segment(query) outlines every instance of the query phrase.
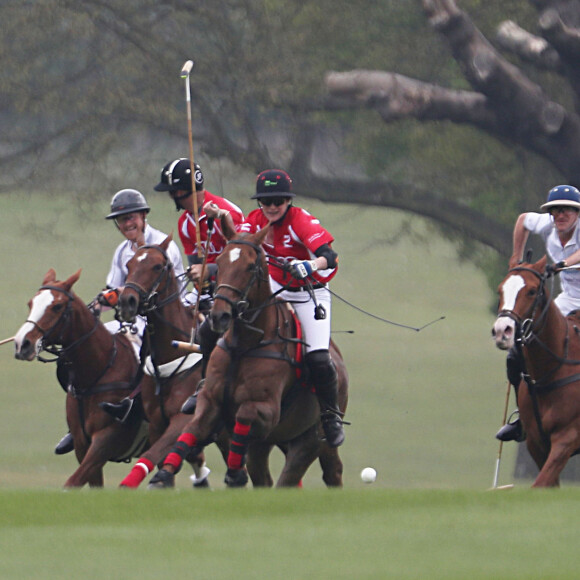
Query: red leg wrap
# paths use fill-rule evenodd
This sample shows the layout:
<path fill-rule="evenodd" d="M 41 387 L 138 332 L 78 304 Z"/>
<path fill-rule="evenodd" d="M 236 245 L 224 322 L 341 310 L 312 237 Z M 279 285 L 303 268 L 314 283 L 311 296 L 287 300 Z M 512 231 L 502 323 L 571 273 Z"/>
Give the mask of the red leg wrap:
<path fill-rule="evenodd" d="M 122 481 L 119 485 L 123 487 L 136 488 L 154 468 L 154 464 L 149 460 L 145 458 L 140 458 L 131 471 Z"/>
<path fill-rule="evenodd" d="M 192 448 L 197 444 L 197 438 L 192 434 L 187 432 L 181 434 L 177 440 L 176 444 L 164 460 L 164 465 L 170 465 L 175 468 L 176 472 L 180 469 L 184 459 Z"/>
<path fill-rule="evenodd" d="M 247 425 L 236 422 L 234 429 L 227 462 L 228 468 L 233 469 L 241 469 L 243 466 L 248 444 L 248 436 L 250 431 L 251 425 Z"/>

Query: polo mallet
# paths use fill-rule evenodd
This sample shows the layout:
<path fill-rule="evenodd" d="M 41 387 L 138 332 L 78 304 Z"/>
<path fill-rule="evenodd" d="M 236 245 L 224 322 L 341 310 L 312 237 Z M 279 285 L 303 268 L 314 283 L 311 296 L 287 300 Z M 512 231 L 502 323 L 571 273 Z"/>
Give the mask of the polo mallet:
<path fill-rule="evenodd" d="M 195 63 L 191 60 L 187 60 L 183 66 L 181 72 L 181 78 L 185 80 L 186 101 L 188 128 L 189 154 L 191 173 L 191 182 L 194 210 L 194 222 L 196 229 L 196 240 L 198 255 L 201 256 L 201 236 L 199 228 L 197 194 L 195 180 L 194 155 L 193 145 L 192 126 L 191 100 L 190 79 L 190 74 Z"/>
<path fill-rule="evenodd" d="M 210 243 L 214 225 L 214 218 L 208 218 L 207 223 L 207 236 L 202 265 L 196 303 L 194 311 L 194 325 L 192 329 L 190 344 L 193 345 L 196 325 L 198 320 L 199 308 L 205 274 L 207 262 L 207 258 L 209 251 L 209 245 Z"/>
<path fill-rule="evenodd" d="M 496 463 L 493 484 L 492 489 L 509 489 L 514 488 L 512 484 L 504 486 L 498 487 L 499 471 L 503 445 L 503 441 L 500 440 L 497 459 L 496 458 Z M 509 380 L 507 383 L 507 389 L 504 408 L 502 425 L 506 425 L 511 387 Z"/>
<path fill-rule="evenodd" d="M 14 341 L 14 338 L 16 337 L 11 337 L 0 341 L 0 345 L 3 345 L 10 342 Z"/>

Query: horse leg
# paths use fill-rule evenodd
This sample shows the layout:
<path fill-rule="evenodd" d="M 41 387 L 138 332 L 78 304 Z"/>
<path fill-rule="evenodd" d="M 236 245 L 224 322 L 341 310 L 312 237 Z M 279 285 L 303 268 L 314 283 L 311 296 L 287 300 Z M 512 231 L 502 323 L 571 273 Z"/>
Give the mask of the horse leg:
<path fill-rule="evenodd" d="M 536 479 L 532 487 L 558 487 L 560 474 L 569 460 L 572 454 L 579 446 L 578 438 L 574 430 L 570 430 L 561 434 L 553 435 L 551 439 L 551 448 L 547 458 Z"/>
<path fill-rule="evenodd" d="M 320 447 L 319 461 L 322 471 L 323 480 L 328 487 L 342 487 L 343 464 L 338 452 L 338 448 L 332 448 L 325 443 L 322 443 Z"/>
<path fill-rule="evenodd" d="M 108 441 L 109 437 L 96 434 L 93 438 L 91 443 L 87 450 L 83 449 L 75 450 L 80 464 L 76 471 L 68 478 L 64 485 L 65 488 L 77 487 L 81 487 L 88 483 L 90 487 L 103 487 L 104 482 L 103 475 L 103 468 L 109 458 L 114 447 L 110 445 Z"/>
<path fill-rule="evenodd" d="M 273 445 L 262 441 L 252 441 L 248 447 L 247 460 L 246 465 L 253 487 L 272 487 L 274 483 L 270 472 L 269 463 L 269 458 Z"/>
<path fill-rule="evenodd" d="M 219 423 L 221 408 L 216 400 L 211 398 L 211 389 L 202 389 L 199 396 L 196 412 L 192 418 L 185 416 L 189 421 L 168 454 L 163 460 L 162 467 L 150 482 L 149 488 L 163 488 L 174 487 L 174 477 L 181 469 L 183 461 L 195 454 L 199 454 L 208 443 L 210 438 L 217 428 Z"/>
<path fill-rule="evenodd" d="M 285 463 L 282 471 L 277 482 L 276 487 L 299 487 L 303 477 L 310 466 L 315 460 L 319 453 L 320 446 L 317 425 L 315 425 L 288 443 L 287 448 Z"/>
<path fill-rule="evenodd" d="M 172 417 L 170 424 L 162 435 L 156 439 L 154 444 L 142 455 L 133 467 L 130 472 L 120 483 L 120 487 L 137 488 L 140 484 L 155 467 L 169 452 L 190 419 L 187 415 L 179 414 Z M 205 464 L 205 459 L 202 452 L 194 460 L 190 461 L 195 471 L 199 470 L 201 475 L 201 470 Z"/>

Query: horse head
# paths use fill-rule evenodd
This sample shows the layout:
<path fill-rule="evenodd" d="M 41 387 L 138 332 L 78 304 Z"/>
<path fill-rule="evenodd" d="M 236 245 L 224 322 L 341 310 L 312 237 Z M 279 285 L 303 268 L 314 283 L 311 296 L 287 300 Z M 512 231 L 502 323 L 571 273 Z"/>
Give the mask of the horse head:
<path fill-rule="evenodd" d="M 270 290 L 266 258 L 262 248 L 262 244 L 269 230 L 268 225 L 257 234 L 231 237 L 228 241 L 224 250 L 217 259 L 218 271 L 218 282 L 213 306 L 210 313 L 210 325 L 215 332 L 222 333 L 228 329 L 234 319 L 242 317 L 250 309 L 255 310 L 270 294 Z"/>
<path fill-rule="evenodd" d="M 498 287 L 499 301 L 497 318 L 492 329 L 492 336 L 495 341 L 496 347 L 502 350 L 507 350 L 513 346 L 517 333 L 519 332 L 524 321 L 533 319 L 539 306 L 543 307 L 547 296 L 545 287 L 546 275 L 546 255 L 535 264 L 510 262 L 510 268 L 508 274 Z"/>
<path fill-rule="evenodd" d="M 29 314 L 28 318 L 15 335 L 15 359 L 31 361 L 38 355 L 45 345 L 61 342 L 66 328 L 66 322 L 70 317 L 72 304 L 75 298 L 70 290 L 80 277 L 81 269 L 64 281 L 57 281 L 54 269 L 50 269 L 45 276 L 39 290 L 28 303 L 29 309 Z"/>
<path fill-rule="evenodd" d="M 119 298 L 119 315 L 126 322 L 134 322 L 137 314 L 145 314 L 156 307 L 159 294 L 166 290 L 171 279 L 172 265 L 168 255 L 167 250 L 172 239 L 171 233 L 160 245 L 145 245 L 139 248 L 127 264 L 128 273 L 124 287 Z"/>

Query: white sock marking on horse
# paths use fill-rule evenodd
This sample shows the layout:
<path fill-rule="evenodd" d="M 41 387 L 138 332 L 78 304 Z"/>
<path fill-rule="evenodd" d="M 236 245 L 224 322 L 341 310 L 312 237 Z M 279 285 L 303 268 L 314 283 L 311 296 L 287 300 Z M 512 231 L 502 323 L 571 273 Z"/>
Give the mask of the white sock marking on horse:
<path fill-rule="evenodd" d="M 230 262 L 232 263 L 238 260 L 241 254 L 241 249 L 239 248 L 234 248 L 230 253 Z"/>
<path fill-rule="evenodd" d="M 502 290 L 503 290 L 503 303 L 502 310 L 513 310 L 519 292 L 525 285 L 524 278 L 520 275 L 513 275 L 504 282 Z"/>
<path fill-rule="evenodd" d="M 20 345 L 26 334 L 34 329 L 34 324 L 41 320 L 45 313 L 47 308 L 52 304 L 55 298 L 50 290 L 41 290 L 32 300 L 32 306 L 28 317 L 28 321 L 24 323 L 15 335 L 15 341 L 16 345 Z"/>

